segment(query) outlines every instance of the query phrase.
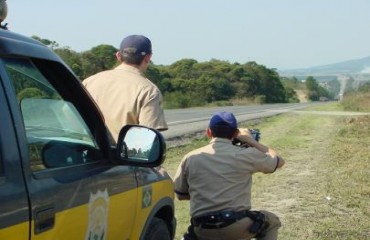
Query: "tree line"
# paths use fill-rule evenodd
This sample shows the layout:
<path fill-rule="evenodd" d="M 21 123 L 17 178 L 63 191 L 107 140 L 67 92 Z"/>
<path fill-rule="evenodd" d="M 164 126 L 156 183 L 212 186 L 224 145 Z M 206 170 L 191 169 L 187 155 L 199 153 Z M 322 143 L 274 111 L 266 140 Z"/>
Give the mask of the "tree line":
<path fill-rule="evenodd" d="M 272 103 L 278 103 L 299 102 L 295 89 L 304 89 L 309 99 L 315 101 L 323 97 L 331 98 L 330 92 L 326 89 L 320 86 L 313 77 L 307 78 L 305 84 L 295 78 L 282 78 L 275 69 L 270 69 L 253 61 L 242 64 L 214 59 L 204 62 L 199 62 L 193 59 L 182 59 L 170 65 L 158 65 L 151 63 L 148 68 L 146 73 L 147 77 L 157 85 L 164 95 L 165 108 L 181 108 L 206 105 L 211 103 L 219 105 L 231 105 L 235 102 Z M 67 47 L 59 47 L 59 43 L 35 36 L 31 36 L 35 39 L 43 43 L 53 49 L 73 71 L 77 75 L 80 81 L 98 72 L 114 68 L 118 63 L 115 56 L 117 49 L 110 45 L 99 45 L 87 51 L 81 52 L 77 52 Z"/>

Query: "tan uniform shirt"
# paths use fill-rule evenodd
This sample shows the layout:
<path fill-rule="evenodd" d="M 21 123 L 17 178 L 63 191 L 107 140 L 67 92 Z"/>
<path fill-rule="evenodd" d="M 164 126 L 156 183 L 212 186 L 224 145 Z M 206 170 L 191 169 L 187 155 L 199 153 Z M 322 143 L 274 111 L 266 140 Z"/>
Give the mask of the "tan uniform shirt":
<path fill-rule="evenodd" d="M 161 106 L 162 100 L 162 94 L 155 84 L 143 76 L 137 68 L 124 64 L 122 64 L 112 70 L 104 71 L 96 74 L 84 80 L 83 84 L 87 89 L 92 97 L 95 101 L 102 112 L 107 126 L 112 134 L 113 138 L 117 141 L 119 132 L 124 125 L 129 124 L 139 124 L 163 131 L 168 129 Z"/>
<path fill-rule="evenodd" d="M 243 148 L 232 145 L 230 140 L 222 138 L 215 138 L 206 146 L 188 153 L 183 159 L 178 168 L 174 180 L 176 194 L 190 194 L 190 215 L 193 217 L 224 210 L 231 210 L 238 211 L 251 209 L 251 198 L 252 174 L 256 172 L 271 173 L 275 171 L 277 164 L 277 158 L 274 158 L 254 148 Z"/>

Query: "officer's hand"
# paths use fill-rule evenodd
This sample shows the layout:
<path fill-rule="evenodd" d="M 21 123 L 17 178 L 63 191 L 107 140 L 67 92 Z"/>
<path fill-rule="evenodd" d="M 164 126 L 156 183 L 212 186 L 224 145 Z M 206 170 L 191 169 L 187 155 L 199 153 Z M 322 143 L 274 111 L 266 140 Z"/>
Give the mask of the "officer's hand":
<path fill-rule="evenodd" d="M 239 141 L 249 143 L 252 139 L 253 141 L 253 137 L 249 129 L 247 128 L 240 128 L 239 131 L 239 133 L 237 137 L 236 137 Z"/>

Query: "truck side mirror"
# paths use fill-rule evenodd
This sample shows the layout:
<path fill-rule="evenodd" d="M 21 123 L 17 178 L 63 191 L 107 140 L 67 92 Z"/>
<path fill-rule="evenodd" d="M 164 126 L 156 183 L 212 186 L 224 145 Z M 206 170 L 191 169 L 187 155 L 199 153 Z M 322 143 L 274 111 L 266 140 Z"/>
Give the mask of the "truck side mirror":
<path fill-rule="evenodd" d="M 145 167 L 154 167 L 158 166 L 162 164 L 165 158 L 166 148 L 165 141 L 161 133 L 156 130 L 146 127 L 138 125 L 126 125 L 121 129 L 118 140 L 117 145 L 117 155 L 118 163 L 124 165 L 138 166 Z"/>

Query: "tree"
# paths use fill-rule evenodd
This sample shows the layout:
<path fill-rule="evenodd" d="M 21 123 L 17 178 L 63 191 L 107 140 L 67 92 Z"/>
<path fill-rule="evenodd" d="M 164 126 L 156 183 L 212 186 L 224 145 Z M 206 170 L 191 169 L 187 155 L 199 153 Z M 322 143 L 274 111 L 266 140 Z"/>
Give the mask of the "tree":
<path fill-rule="evenodd" d="M 149 79 L 155 84 L 158 86 L 159 85 L 162 78 L 160 70 L 151 62 L 148 66 L 148 67 L 145 73 L 145 76 Z"/>
<path fill-rule="evenodd" d="M 196 94 L 206 100 L 204 101 L 210 102 L 223 100 L 227 100 L 233 97 L 235 93 L 235 92 L 232 86 L 229 81 L 221 79 L 205 78 L 200 78 L 194 83 L 192 91 L 199 94 Z"/>
<path fill-rule="evenodd" d="M 305 82 L 308 93 L 308 98 L 313 101 L 317 101 L 321 99 L 322 97 L 330 99 L 332 96 L 327 89 L 317 83 L 316 79 L 311 76 L 308 76 Z"/>
<path fill-rule="evenodd" d="M 34 39 L 38 41 L 51 48 L 52 49 L 54 49 L 60 46 L 59 45 L 56 41 L 49 40 L 47 39 L 43 39 L 35 35 L 32 35 L 34 36 L 30 36 Z"/>
<path fill-rule="evenodd" d="M 168 73 L 174 77 L 174 78 L 189 79 L 193 78 L 193 67 L 197 62 L 196 60 L 192 59 L 182 59 L 172 64 L 168 67 L 167 68 Z"/>
<path fill-rule="evenodd" d="M 233 84 L 236 93 L 235 96 L 239 98 L 252 97 L 258 95 L 260 92 L 260 82 L 258 78 L 254 78 L 250 76 L 247 75 L 242 77 L 238 81 Z"/>
<path fill-rule="evenodd" d="M 285 93 L 287 101 L 287 102 L 292 103 L 299 102 L 299 100 L 296 92 L 293 88 L 289 87 L 285 87 Z"/>
<path fill-rule="evenodd" d="M 117 64 L 117 60 L 115 54 L 117 51 L 117 49 L 110 45 L 106 45 L 102 44 L 95 47 L 90 50 L 84 52 L 83 51 L 81 55 L 82 61 L 82 67 L 84 74 L 81 79 L 84 79 L 90 76 L 99 72 L 111 69 Z"/>
<path fill-rule="evenodd" d="M 215 59 L 205 62 L 199 62 L 193 59 L 182 59 L 168 66 L 157 65 L 150 63 L 145 74 L 151 81 L 159 87 L 165 97 L 170 97 L 173 101 L 177 101 L 181 106 L 192 106 L 214 101 L 227 101 L 234 98 L 245 98 L 260 99 L 260 102 L 280 102 L 295 101 L 294 87 L 288 88 L 282 84 L 280 77 L 276 70 L 267 68 L 255 62 L 248 62 L 244 64 L 235 63 L 231 64 L 229 62 Z M 94 47 L 90 50 L 78 53 L 72 50 L 68 47 L 59 47 L 59 44 L 54 41 L 43 39 L 37 36 L 32 36 L 37 40 L 52 48 L 70 67 L 77 76 L 82 80 L 98 72 L 111 69 L 118 64 L 115 56 L 117 49 L 110 45 L 102 44 Z M 322 94 L 326 93 L 314 85 L 312 93 Z M 291 83 L 293 85 L 297 80 Z"/>
<path fill-rule="evenodd" d="M 256 62 L 249 62 L 244 65 L 245 71 L 248 75 L 249 82 L 248 87 L 250 92 L 254 96 L 264 96 L 263 100 L 269 103 L 280 102 L 286 102 L 285 95 L 285 90 L 281 82 L 278 74 L 275 70 L 266 68 L 265 66 L 257 64 Z"/>
<path fill-rule="evenodd" d="M 238 81 L 246 74 L 243 67 L 239 65 L 233 65 L 232 69 L 231 69 L 227 75 L 228 79 L 230 79 L 231 82 L 236 82 Z"/>
<path fill-rule="evenodd" d="M 299 102 L 298 96 L 296 90 L 300 90 L 303 88 L 305 88 L 305 85 L 299 81 L 298 80 L 296 77 L 288 78 L 290 77 L 280 77 L 282 83 L 285 90 L 285 94 L 287 102 Z"/>
<path fill-rule="evenodd" d="M 305 84 L 308 91 L 317 91 L 317 90 L 319 86 L 317 83 L 315 78 L 311 76 L 308 76 L 305 81 Z"/>
<path fill-rule="evenodd" d="M 102 71 L 110 69 L 116 65 L 117 61 L 116 57 L 117 49 L 111 45 L 101 44 L 91 49 L 90 52 L 94 55 L 97 66 L 98 64 L 99 70 L 97 71 Z"/>
<path fill-rule="evenodd" d="M 82 65 L 82 61 L 81 54 L 78 53 L 72 50 L 68 47 L 63 47 L 65 48 L 57 48 L 54 50 L 56 54 L 58 54 L 63 60 L 72 70 L 76 75 L 80 78 L 84 76 L 84 70 Z"/>

